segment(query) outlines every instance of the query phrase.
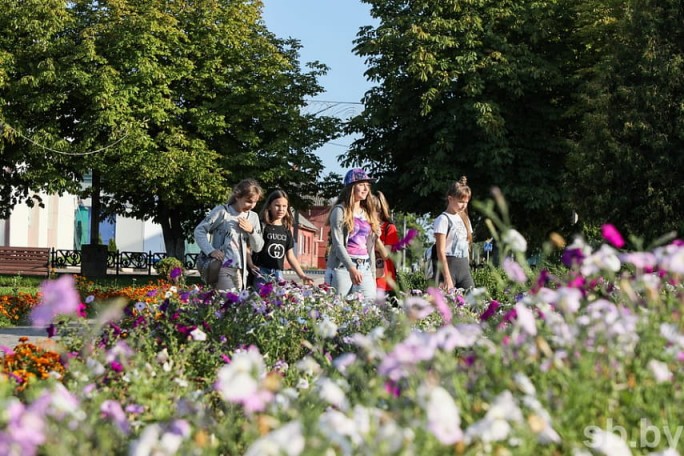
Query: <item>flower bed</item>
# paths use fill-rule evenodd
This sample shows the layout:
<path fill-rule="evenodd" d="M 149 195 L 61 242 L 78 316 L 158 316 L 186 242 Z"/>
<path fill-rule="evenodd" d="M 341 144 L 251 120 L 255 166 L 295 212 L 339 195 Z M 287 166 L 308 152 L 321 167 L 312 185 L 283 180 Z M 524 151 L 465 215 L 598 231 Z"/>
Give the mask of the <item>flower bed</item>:
<path fill-rule="evenodd" d="M 34 378 L 27 387 L 10 374 L 1 378 L 0 453 L 5 454 L 274 454 L 531 454 L 677 454 L 684 415 L 681 407 L 684 354 L 684 324 L 681 319 L 683 301 L 684 247 L 679 241 L 647 252 L 624 252 L 606 244 L 594 251 L 579 240 L 565 250 L 566 269 L 529 271 L 513 254 L 504 264 L 497 294 L 480 287 L 466 293 L 433 289 L 401 295 L 399 308 L 379 302 L 363 303 L 357 298 L 339 299 L 324 287 L 300 287 L 292 283 L 264 287 L 259 292 L 225 293 L 161 283 L 156 288 L 117 299 L 94 299 L 103 307 L 89 320 L 59 317 L 55 329 L 60 335 L 60 361 L 44 379 Z M 43 292 L 43 303 L 32 311 L 35 319 L 77 313 L 81 299 L 66 278 Z M 31 370 L 48 364 L 34 360 Z"/>

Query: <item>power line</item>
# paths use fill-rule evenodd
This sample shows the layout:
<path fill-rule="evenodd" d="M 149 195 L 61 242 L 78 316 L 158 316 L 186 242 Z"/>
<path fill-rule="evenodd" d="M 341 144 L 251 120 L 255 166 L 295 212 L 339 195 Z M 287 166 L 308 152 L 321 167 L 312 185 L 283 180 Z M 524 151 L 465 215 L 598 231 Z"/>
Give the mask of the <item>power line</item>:
<path fill-rule="evenodd" d="M 5 128 L 5 126 L 9 130 L 14 132 L 18 136 L 34 145 L 50 152 L 68 156 L 85 156 L 103 152 L 115 146 L 126 138 L 129 134 L 128 132 L 122 137 L 116 140 L 110 144 L 101 148 L 95 150 L 78 153 L 62 151 L 54 149 L 39 143 L 28 137 L 24 135 L 19 131 L 8 124 L 0 121 L 0 127 Z"/>
<path fill-rule="evenodd" d="M 312 99 L 305 99 L 304 101 L 308 103 L 310 102 L 313 103 L 319 103 L 340 104 L 345 104 L 360 105 L 364 105 L 364 103 L 360 102 L 340 101 L 316 100 Z"/>

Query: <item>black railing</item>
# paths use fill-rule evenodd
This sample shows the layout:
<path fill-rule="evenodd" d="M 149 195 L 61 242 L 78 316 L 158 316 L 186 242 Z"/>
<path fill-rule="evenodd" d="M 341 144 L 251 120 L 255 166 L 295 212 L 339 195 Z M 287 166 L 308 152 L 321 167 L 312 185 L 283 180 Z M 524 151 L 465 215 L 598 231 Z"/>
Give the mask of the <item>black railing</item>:
<path fill-rule="evenodd" d="M 138 272 L 146 271 L 148 275 L 152 275 L 155 266 L 158 262 L 167 257 L 167 254 L 162 252 L 142 252 L 120 251 L 108 252 L 107 261 L 107 268 L 115 270 L 115 274 L 119 275 L 124 268 L 131 269 Z M 82 263 L 81 252 L 77 250 L 56 249 L 52 248 L 50 265 L 52 269 L 65 269 L 71 267 L 81 267 Z M 186 253 L 184 257 L 183 265 L 186 270 L 191 270 L 196 268 L 197 253 Z"/>

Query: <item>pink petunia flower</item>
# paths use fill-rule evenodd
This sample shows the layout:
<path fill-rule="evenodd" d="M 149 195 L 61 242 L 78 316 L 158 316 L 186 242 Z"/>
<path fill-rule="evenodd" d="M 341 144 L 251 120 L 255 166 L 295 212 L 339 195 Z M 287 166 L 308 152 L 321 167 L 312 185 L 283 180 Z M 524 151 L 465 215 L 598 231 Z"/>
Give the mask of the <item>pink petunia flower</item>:
<path fill-rule="evenodd" d="M 612 245 L 617 248 L 621 248 L 626 244 L 622 236 L 615 226 L 611 224 L 604 224 L 601 229 L 603 238 Z"/>
<path fill-rule="evenodd" d="M 31 313 L 31 319 L 34 326 L 45 326 L 51 323 L 54 318 L 58 315 L 63 315 L 76 314 L 79 310 L 81 304 L 79 295 L 75 288 L 75 284 L 73 276 L 69 275 L 64 275 L 56 280 L 49 280 L 44 282 L 41 286 L 42 299 L 39 304 L 35 307 Z"/>
<path fill-rule="evenodd" d="M 437 288 L 433 287 L 428 287 L 427 293 L 433 298 L 435 306 L 442 317 L 444 325 L 449 325 L 452 320 L 452 313 L 450 308 L 446 302 L 443 295 L 441 290 Z"/>

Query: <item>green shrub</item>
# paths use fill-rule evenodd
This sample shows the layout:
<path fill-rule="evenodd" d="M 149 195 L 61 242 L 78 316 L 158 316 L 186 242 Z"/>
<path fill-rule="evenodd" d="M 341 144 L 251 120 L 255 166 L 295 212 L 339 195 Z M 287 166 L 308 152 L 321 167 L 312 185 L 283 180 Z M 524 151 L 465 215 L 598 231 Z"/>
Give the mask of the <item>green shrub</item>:
<path fill-rule="evenodd" d="M 176 268 L 180 268 L 183 269 L 183 265 L 181 261 L 174 257 L 166 257 L 158 262 L 154 267 L 158 274 L 168 280 L 170 272 Z"/>

